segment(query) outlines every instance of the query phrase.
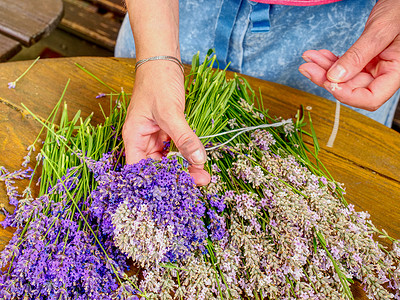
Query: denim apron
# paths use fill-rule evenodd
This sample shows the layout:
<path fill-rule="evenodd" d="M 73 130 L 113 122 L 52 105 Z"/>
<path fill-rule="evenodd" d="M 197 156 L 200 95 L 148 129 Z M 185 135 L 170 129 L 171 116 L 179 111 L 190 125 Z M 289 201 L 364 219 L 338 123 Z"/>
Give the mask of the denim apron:
<path fill-rule="evenodd" d="M 303 62 L 302 53 L 307 50 L 314 49 L 327 49 L 338 55 L 342 55 L 357 39 L 361 35 L 370 12 L 377 0 L 345 0 L 325 5 L 309 6 L 298 6 L 272 5 L 254 2 L 247 0 L 180 0 L 180 45 L 182 62 L 190 64 L 194 54 L 200 51 L 200 58 L 204 57 L 209 49 L 214 48 L 221 68 L 230 63 L 229 70 L 296 88 L 331 100 L 335 100 L 333 96 L 323 88 L 317 86 L 298 72 L 298 68 Z M 391 126 L 399 97 L 400 90 L 394 96 L 375 112 L 371 112 L 355 108 L 351 108 L 387 126 Z M 126 16 L 119 33 L 115 53 L 115 57 L 135 57 L 135 52 L 133 36 Z"/>

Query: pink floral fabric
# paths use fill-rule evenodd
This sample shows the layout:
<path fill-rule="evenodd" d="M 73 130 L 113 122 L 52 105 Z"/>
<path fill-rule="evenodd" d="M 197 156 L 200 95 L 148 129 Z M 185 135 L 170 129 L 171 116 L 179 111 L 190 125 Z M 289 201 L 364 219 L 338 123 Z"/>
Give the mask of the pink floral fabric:
<path fill-rule="evenodd" d="M 261 3 L 272 4 L 285 5 L 302 6 L 306 6 L 319 5 L 331 3 L 340 1 L 342 0 L 252 0 L 252 1 Z"/>

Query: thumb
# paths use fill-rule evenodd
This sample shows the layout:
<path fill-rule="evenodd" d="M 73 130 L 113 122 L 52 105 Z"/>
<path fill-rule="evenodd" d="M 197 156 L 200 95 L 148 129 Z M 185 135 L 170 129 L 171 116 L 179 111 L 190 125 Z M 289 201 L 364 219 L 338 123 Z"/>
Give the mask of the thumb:
<path fill-rule="evenodd" d="M 203 165 L 206 161 L 206 154 L 205 149 L 203 145 L 198 137 L 190 127 L 186 121 L 183 113 L 177 113 L 175 117 L 165 122 L 158 123 L 171 138 L 174 142 L 182 156 L 186 158 L 191 165 Z"/>
<path fill-rule="evenodd" d="M 382 52 L 393 40 L 392 34 L 376 30 L 373 28 L 366 28 L 361 36 L 333 65 L 327 72 L 327 79 L 332 82 L 345 82 L 353 78 L 357 74 L 361 72 L 366 66 L 366 65 Z"/>

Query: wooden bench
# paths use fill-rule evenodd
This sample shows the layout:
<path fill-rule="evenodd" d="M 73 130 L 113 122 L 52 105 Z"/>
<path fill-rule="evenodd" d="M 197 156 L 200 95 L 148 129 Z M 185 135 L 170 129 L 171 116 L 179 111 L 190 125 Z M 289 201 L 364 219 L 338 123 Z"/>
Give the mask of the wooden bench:
<path fill-rule="evenodd" d="M 126 11 L 122 0 L 63 0 L 64 6 L 64 16 L 59 25 L 59 28 L 97 45 L 112 51 L 114 50 L 116 41 L 121 24 Z"/>
<path fill-rule="evenodd" d="M 22 48 L 21 44 L 17 41 L 15 40 L 0 34 L 0 62 L 2 62 L 6 61 L 12 57 L 19 52 Z"/>
<path fill-rule="evenodd" d="M 19 52 L 22 48 L 22 46 L 29 47 L 36 43 L 44 37 L 49 35 L 55 28 L 62 17 L 63 7 L 61 0 L 2 0 L 0 3 L 0 62 L 7 60 Z"/>

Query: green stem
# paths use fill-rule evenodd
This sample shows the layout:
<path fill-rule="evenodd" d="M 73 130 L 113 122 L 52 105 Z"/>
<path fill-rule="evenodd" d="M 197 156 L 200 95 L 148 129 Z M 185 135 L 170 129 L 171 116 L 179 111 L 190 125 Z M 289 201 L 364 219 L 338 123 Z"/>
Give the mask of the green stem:
<path fill-rule="evenodd" d="M 38 56 L 26 70 L 14 81 L 15 83 L 19 81 L 22 77 L 26 75 L 26 74 L 36 63 L 40 58 L 40 56 Z"/>
<path fill-rule="evenodd" d="M 77 63 L 75 63 L 75 65 L 86 73 L 88 74 L 95 79 L 108 88 L 115 93 L 118 93 L 118 91 L 117 91 L 108 85 L 103 81 L 93 74 L 87 70 L 86 69 L 86 68 Z"/>

